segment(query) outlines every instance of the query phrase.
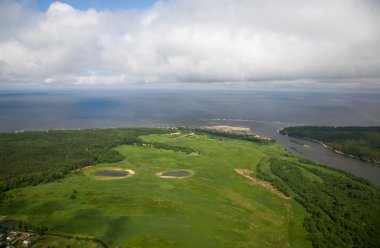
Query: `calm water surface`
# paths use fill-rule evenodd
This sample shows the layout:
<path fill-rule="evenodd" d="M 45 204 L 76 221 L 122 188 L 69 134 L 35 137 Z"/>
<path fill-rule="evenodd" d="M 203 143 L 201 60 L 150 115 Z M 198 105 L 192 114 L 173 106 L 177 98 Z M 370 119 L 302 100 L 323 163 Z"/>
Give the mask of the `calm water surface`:
<path fill-rule="evenodd" d="M 291 142 L 289 138 L 278 134 L 277 130 L 285 126 L 302 125 L 358 125 L 362 126 L 375 125 L 380 125 L 380 93 L 340 93 L 274 92 L 227 90 L 124 90 L 115 91 L 99 90 L 86 91 L 82 90 L 71 91 L 67 90 L 55 91 L 19 91 L 9 90 L 0 92 L 0 131 L 4 132 L 25 130 L 74 129 L 118 127 L 134 127 L 138 126 L 153 127 L 206 125 L 219 124 L 229 124 L 249 127 L 259 134 L 276 139 L 290 150 L 303 155 L 308 158 L 336 168 L 346 170 L 380 185 L 380 167 L 378 167 L 336 154 L 320 145 L 309 141 L 302 141 L 307 147 Z"/>
<path fill-rule="evenodd" d="M 128 175 L 129 173 L 126 171 L 99 171 L 101 172 L 96 172 L 95 175 L 98 176 L 117 177 L 123 177 Z"/>

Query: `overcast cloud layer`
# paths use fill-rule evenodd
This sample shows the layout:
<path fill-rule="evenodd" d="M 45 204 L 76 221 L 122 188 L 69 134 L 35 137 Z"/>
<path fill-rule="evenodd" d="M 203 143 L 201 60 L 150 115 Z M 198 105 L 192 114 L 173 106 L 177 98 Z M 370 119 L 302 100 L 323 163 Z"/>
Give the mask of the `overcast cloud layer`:
<path fill-rule="evenodd" d="M 274 82 L 316 83 L 347 82 L 380 86 L 380 14 L 378 1 L 354 0 L 330 0 L 311 1 L 299 0 L 281 1 L 267 0 L 263 1 L 249 0 L 232 1 L 228 0 L 176 0 L 159 2 L 151 8 L 143 11 L 99 11 L 93 10 L 81 11 L 61 2 L 55 2 L 43 13 L 28 9 L 14 1 L 2 0 L 0 4 L 0 80 L 2 84 L 38 84 L 60 85 L 103 84 L 190 83 L 266 83 Z"/>

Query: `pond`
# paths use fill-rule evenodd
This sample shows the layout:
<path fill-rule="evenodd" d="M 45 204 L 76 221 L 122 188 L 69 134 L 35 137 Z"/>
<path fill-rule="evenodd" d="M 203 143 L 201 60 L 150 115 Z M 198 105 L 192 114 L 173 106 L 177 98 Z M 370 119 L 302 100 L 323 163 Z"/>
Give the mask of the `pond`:
<path fill-rule="evenodd" d="M 99 171 L 101 172 L 96 172 L 95 175 L 98 176 L 117 177 L 123 177 L 128 175 L 129 173 L 126 171 Z"/>
<path fill-rule="evenodd" d="M 191 175 L 192 174 L 187 171 L 172 171 L 170 172 L 166 172 L 161 174 L 161 176 L 168 177 L 186 177 Z"/>

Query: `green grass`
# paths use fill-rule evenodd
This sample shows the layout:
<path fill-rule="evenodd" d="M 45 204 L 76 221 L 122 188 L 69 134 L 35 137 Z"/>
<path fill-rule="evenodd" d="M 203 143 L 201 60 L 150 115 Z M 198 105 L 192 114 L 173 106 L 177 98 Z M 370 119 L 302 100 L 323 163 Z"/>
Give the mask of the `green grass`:
<path fill-rule="evenodd" d="M 378 247 L 380 243 L 380 189 L 367 181 L 341 171 L 329 168 L 291 154 L 277 143 L 235 139 L 231 137 L 219 137 L 215 134 L 193 134 L 188 130 L 182 130 L 183 134 L 170 134 L 163 130 L 157 130 L 161 134 L 140 135 L 137 142 L 116 146 L 112 151 L 124 160 L 117 162 L 101 163 L 72 172 L 67 177 L 43 184 L 10 190 L 4 193 L 0 208 L 0 216 L 7 216 L 7 219 L 21 220 L 36 227 L 48 227 L 48 232 L 88 239 L 96 238 L 105 242 L 111 247 L 308 247 Z M 252 176 L 268 181 L 294 199 L 284 199 L 234 171 L 236 168 L 252 170 Z M 117 179 L 95 176 L 99 170 L 135 170 L 135 175 Z M 84 240 L 58 238 L 50 242 L 59 248 L 66 243 L 75 247 L 85 246 Z M 160 178 L 157 174 L 177 170 L 190 171 L 191 176 L 184 178 Z"/>
<path fill-rule="evenodd" d="M 205 135 L 181 135 L 160 134 L 140 137 L 146 142 L 163 142 L 169 145 L 189 147 L 199 152 L 194 154 L 151 147 L 121 145 L 114 149 L 126 157 L 123 161 L 115 163 L 100 164 L 73 172 L 70 176 L 55 182 L 8 191 L 0 207 L 0 215 L 7 215 L 9 219 L 21 219 L 36 225 L 43 225 L 49 227 L 49 232 L 101 239 L 112 247 L 284 247 L 310 247 L 311 243 L 305 239 L 307 234 L 303 226 L 303 219 L 309 215 L 295 200 L 283 199 L 234 172 L 233 168 L 245 168 L 256 172 L 256 167 L 262 159 L 268 157 L 268 151 L 272 154 L 284 154 L 283 148 L 275 144 L 260 144 L 239 140 L 210 138 Z M 137 174 L 127 178 L 112 180 L 97 180 L 93 173 L 103 168 L 115 167 L 134 170 Z M 194 175 L 181 179 L 165 179 L 158 177 L 155 173 L 174 170 L 190 170 Z M 75 199 L 70 198 L 74 193 Z"/>
<path fill-rule="evenodd" d="M 65 247 L 86 248 L 100 248 L 102 247 L 98 244 L 92 241 L 79 240 L 74 238 L 59 237 L 55 236 L 48 235 L 44 235 L 40 237 L 31 245 L 34 247 L 43 247 L 43 245 L 48 245 L 48 247 L 58 247 L 56 248 Z"/>

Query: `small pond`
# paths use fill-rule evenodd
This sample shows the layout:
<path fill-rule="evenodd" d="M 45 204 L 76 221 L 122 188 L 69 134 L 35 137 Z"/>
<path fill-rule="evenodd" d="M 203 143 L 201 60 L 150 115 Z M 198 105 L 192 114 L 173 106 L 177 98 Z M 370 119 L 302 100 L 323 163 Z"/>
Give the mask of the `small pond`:
<path fill-rule="evenodd" d="M 123 177 L 128 175 L 129 173 L 126 171 L 99 171 L 101 172 L 96 172 L 95 175 L 98 176 L 117 177 Z"/>
<path fill-rule="evenodd" d="M 191 175 L 191 173 L 187 171 L 172 171 L 170 172 L 166 172 L 161 174 L 161 176 L 176 177 L 186 177 Z"/>

